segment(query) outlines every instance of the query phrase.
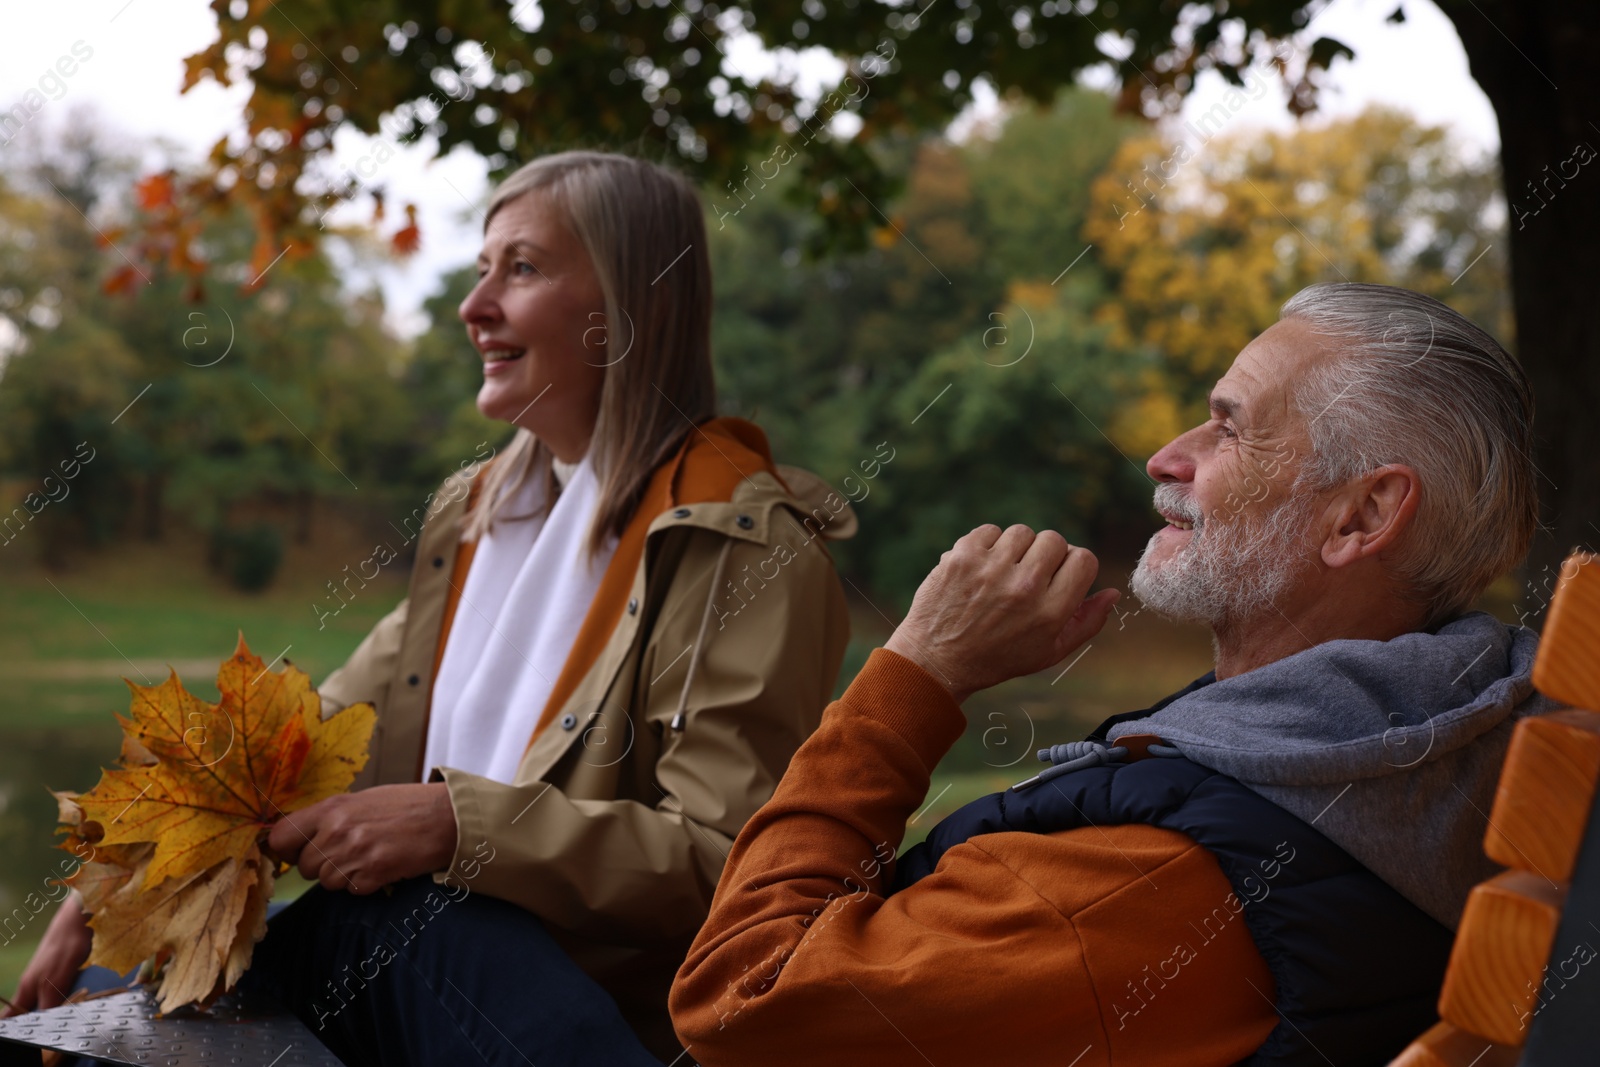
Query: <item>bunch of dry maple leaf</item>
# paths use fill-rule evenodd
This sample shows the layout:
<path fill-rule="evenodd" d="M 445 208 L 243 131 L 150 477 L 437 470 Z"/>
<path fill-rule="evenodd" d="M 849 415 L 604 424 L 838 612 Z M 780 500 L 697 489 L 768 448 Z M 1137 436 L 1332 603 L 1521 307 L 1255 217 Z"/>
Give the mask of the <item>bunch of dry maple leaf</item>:
<path fill-rule="evenodd" d="M 254 945 L 264 934 L 278 863 L 260 849 L 268 827 L 286 814 L 347 790 L 365 762 L 376 715 L 371 704 L 352 705 L 324 721 L 320 700 L 307 675 L 290 665 L 275 673 L 249 650 L 241 633 L 235 654 L 218 669 L 219 703 L 206 703 L 185 690 L 175 672 L 157 686 L 128 683 L 133 695 L 128 718 L 118 716 L 124 731 L 119 769 L 108 769 L 88 794 L 57 793 L 65 848 L 86 860 L 66 882 L 77 890 L 91 915 L 92 947 L 88 963 L 123 973 L 136 968 L 158 994 L 161 1012 L 209 1000 L 232 988 L 248 967 Z"/>

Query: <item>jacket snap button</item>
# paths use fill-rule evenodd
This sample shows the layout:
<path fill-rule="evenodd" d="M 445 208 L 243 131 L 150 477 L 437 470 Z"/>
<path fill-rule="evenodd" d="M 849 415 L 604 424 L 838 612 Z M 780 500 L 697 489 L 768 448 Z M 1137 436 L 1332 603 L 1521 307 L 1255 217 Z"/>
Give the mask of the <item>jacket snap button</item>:
<path fill-rule="evenodd" d="M 627 612 L 631 615 L 636 614 L 638 607 L 638 602 L 637 598 L 630 598 L 627 605 Z"/>
<path fill-rule="evenodd" d="M 673 511 L 673 517 L 680 519 L 688 518 L 691 514 L 691 510 L 686 507 L 679 507 Z"/>
<path fill-rule="evenodd" d="M 444 559 L 441 555 L 433 559 L 432 563 L 435 568 L 442 568 L 444 564 Z"/>
<path fill-rule="evenodd" d="M 411 674 L 407 679 L 407 683 L 412 686 L 417 686 L 420 682 L 420 677 L 416 674 Z"/>
<path fill-rule="evenodd" d="M 740 515 L 736 519 L 736 523 L 739 528 L 746 530 L 752 529 L 754 525 L 754 520 L 748 515 Z"/>
<path fill-rule="evenodd" d="M 561 717 L 560 722 L 561 727 L 566 730 L 570 730 L 574 729 L 577 723 L 577 718 L 575 714 L 571 713 L 566 713 Z"/>

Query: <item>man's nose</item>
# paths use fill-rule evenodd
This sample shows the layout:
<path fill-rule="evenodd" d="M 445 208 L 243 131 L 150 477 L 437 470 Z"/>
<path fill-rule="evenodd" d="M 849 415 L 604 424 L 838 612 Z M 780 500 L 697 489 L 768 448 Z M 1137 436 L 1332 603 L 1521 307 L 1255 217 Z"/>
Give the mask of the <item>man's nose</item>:
<path fill-rule="evenodd" d="M 1151 478 L 1159 482 L 1188 482 L 1194 479 L 1196 465 L 1190 445 L 1191 430 L 1170 441 L 1151 457 L 1146 466 L 1146 471 Z"/>

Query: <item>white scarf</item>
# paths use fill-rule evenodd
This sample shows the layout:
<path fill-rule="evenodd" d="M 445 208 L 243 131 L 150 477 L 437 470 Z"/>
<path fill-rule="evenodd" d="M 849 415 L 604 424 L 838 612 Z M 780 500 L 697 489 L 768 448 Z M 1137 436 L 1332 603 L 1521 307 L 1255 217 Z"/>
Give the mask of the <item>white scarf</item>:
<path fill-rule="evenodd" d="M 433 691 L 423 767 L 424 782 L 434 766 L 459 769 L 508 784 L 512 782 L 530 737 L 573 645 L 616 546 L 614 536 L 592 561 L 588 554 L 588 533 L 599 502 L 599 485 L 587 459 L 573 470 L 547 515 L 539 518 L 497 522 L 478 544 L 459 599 Z M 521 516 L 537 509 L 545 495 L 545 479 L 535 474 L 506 503 L 501 514 Z"/>

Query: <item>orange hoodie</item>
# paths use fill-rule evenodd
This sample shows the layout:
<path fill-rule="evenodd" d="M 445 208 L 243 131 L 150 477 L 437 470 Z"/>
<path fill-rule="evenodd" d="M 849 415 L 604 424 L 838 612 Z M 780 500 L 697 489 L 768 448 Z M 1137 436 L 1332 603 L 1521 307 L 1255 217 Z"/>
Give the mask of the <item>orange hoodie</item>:
<path fill-rule="evenodd" d="M 703 1067 L 828 1063 L 832 1067 L 896 1064 L 1226 1065 L 1244 1058 L 1262 1043 L 1277 1022 L 1272 977 L 1239 916 L 1240 905 L 1212 855 L 1180 833 L 1139 825 L 1092 827 L 1046 835 L 1010 832 L 981 835 L 949 850 L 933 873 L 891 897 L 883 896 L 907 819 L 924 799 L 933 767 L 965 729 L 964 715 L 941 685 L 908 660 L 880 648 L 795 756 L 776 793 L 738 835 L 709 914 L 671 988 L 670 1009 L 678 1036 Z"/>

